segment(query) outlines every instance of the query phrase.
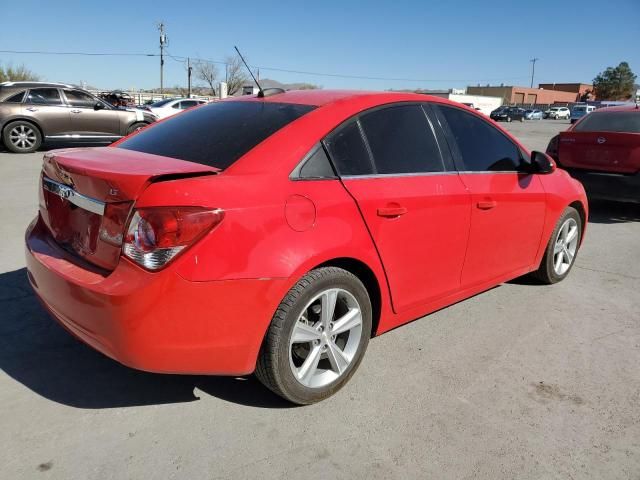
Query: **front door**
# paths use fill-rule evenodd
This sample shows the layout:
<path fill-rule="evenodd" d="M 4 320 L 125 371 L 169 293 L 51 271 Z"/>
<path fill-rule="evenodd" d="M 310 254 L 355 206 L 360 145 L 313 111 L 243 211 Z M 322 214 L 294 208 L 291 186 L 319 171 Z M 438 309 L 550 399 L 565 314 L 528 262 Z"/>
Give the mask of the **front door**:
<path fill-rule="evenodd" d="M 87 93 L 80 90 L 73 90 L 69 89 L 64 91 L 69 107 L 71 122 L 71 126 L 74 135 L 82 137 L 117 137 L 122 135 L 120 123 L 120 111 L 105 104 L 101 101 Z M 98 102 L 103 108 L 98 109 L 94 108 Z"/>
<path fill-rule="evenodd" d="M 537 175 L 527 173 L 526 160 L 519 146 L 498 129 L 480 117 L 457 108 L 441 106 L 439 110 L 447 127 L 454 156 L 463 182 L 471 195 L 471 225 L 467 252 L 462 273 L 461 286 L 468 287 L 504 277 L 532 266 L 540 244 L 546 210 L 546 194 Z"/>
<path fill-rule="evenodd" d="M 458 174 L 450 169 L 445 161 L 433 127 L 421 105 L 395 105 L 365 113 L 330 136 L 325 142 L 346 188 L 356 201 L 377 249 L 387 276 L 394 310 L 399 312 L 458 290 L 469 228 L 469 207 L 470 197 Z"/>

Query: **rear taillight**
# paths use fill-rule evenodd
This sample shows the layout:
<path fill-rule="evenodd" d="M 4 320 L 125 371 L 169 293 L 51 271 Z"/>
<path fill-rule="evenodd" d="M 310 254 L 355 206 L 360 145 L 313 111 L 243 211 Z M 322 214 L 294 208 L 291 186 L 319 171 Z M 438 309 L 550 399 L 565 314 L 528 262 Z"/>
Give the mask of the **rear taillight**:
<path fill-rule="evenodd" d="M 120 202 L 116 203 L 107 203 L 104 214 L 100 225 L 99 238 L 104 241 L 114 246 L 119 247 L 122 245 L 123 239 L 123 234 L 125 227 L 133 202 Z"/>
<path fill-rule="evenodd" d="M 139 209 L 135 210 L 129 224 L 122 248 L 124 255 L 149 270 L 157 270 L 163 267 L 180 253 L 185 250 L 223 220 L 224 212 L 219 209 L 209 209 L 198 207 L 157 207 Z"/>

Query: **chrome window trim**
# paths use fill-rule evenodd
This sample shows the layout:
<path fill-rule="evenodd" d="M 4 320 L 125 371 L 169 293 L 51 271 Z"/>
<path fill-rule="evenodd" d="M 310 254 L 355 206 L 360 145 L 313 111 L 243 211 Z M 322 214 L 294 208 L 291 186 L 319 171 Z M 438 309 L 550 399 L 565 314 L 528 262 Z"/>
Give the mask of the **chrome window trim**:
<path fill-rule="evenodd" d="M 367 179 L 383 178 L 406 177 L 415 177 L 432 176 L 453 175 L 457 175 L 462 172 L 452 171 L 443 171 L 439 172 L 418 172 L 404 173 L 382 174 L 356 175 L 347 175 L 339 177 L 344 180 Z"/>
<path fill-rule="evenodd" d="M 77 192 L 68 186 L 54 181 L 46 177 L 42 177 L 42 184 L 44 189 L 81 208 L 90 212 L 103 216 L 105 210 L 106 204 L 103 202 L 84 195 Z"/>
<path fill-rule="evenodd" d="M 463 174 L 467 175 L 472 174 L 480 174 L 484 175 L 489 174 L 506 174 L 527 175 L 531 175 L 531 173 L 514 171 L 445 171 L 441 172 L 431 172 L 409 173 L 387 174 L 352 175 L 345 175 L 338 178 L 345 180 L 367 179 L 398 177 L 415 177 L 430 176 L 453 175 L 459 175 Z"/>

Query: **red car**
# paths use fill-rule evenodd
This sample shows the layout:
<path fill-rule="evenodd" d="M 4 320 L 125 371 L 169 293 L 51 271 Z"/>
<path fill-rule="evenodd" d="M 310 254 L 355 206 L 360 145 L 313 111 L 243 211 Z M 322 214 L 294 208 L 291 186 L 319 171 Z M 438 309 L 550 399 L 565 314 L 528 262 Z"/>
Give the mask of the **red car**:
<path fill-rule="evenodd" d="M 636 105 L 605 108 L 589 113 L 568 129 L 552 139 L 547 149 L 547 153 L 554 157 L 559 165 L 584 184 L 590 196 L 594 197 L 636 202 L 640 202 L 640 108 Z"/>
<path fill-rule="evenodd" d="M 547 154 L 528 151 L 500 127 L 470 108 L 438 98 L 413 94 L 318 91 L 290 91 L 265 97 L 246 97 L 198 107 L 143 130 L 110 147 L 45 153 L 41 182 L 39 214 L 26 233 L 28 275 L 33 288 L 52 315 L 74 335 L 105 354 L 131 367 L 154 372 L 229 375 L 255 374 L 270 389 L 294 403 L 309 404 L 330 396 L 346 383 L 362 360 L 369 338 L 513 278 L 532 272 L 543 282 L 554 283 L 566 277 L 573 264 L 584 233 L 588 205 L 581 185 L 555 166 Z"/>

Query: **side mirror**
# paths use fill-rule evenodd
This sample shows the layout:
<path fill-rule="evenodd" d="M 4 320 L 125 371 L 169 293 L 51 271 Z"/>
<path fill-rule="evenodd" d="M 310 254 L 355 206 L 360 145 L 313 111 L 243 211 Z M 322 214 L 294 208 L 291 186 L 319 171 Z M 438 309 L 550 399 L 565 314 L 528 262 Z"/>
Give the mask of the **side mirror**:
<path fill-rule="evenodd" d="M 533 173 L 546 174 L 552 173 L 556 169 L 556 165 L 554 161 L 550 156 L 545 153 L 538 151 L 533 151 L 531 154 L 531 162 Z"/>
<path fill-rule="evenodd" d="M 105 108 L 104 104 L 101 102 L 96 102 L 94 106 L 94 110 L 100 110 Z"/>

